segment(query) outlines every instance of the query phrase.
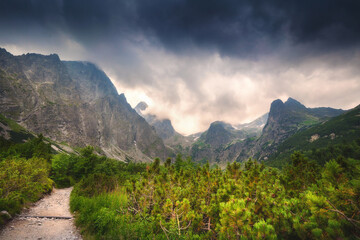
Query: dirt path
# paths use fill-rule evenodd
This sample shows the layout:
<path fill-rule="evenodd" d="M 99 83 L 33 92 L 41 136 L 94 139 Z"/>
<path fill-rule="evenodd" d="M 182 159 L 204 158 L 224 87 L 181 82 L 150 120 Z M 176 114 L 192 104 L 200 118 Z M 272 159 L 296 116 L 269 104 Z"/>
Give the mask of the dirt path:
<path fill-rule="evenodd" d="M 82 239 L 75 226 L 69 208 L 70 195 L 72 188 L 67 188 L 65 189 L 54 189 L 52 193 L 36 203 L 34 206 L 29 209 L 24 210 L 21 215 L 15 218 L 10 222 L 7 225 L 0 233 L 0 240 L 15 240 L 19 239 L 38 240 L 69 240 Z M 63 217 L 63 219 L 51 218 L 49 217 Z M 35 216 L 45 216 L 45 218 L 40 218 Z M 30 217 L 24 217 L 26 216 L 32 216 Z"/>

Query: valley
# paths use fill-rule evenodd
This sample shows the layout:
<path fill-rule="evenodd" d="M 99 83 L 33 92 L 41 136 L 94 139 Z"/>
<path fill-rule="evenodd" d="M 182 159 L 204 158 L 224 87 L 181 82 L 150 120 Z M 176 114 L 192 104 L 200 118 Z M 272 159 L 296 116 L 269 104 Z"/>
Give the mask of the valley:
<path fill-rule="evenodd" d="M 325 1 L 173 0 L 59 0 L 53 1 L 31 0 L 0 0 L 0 240 L 58 240 L 73 239 L 98 240 L 360 240 L 360 0 Z"/>
<path fill-rule="evenodd" d="M 50 55 L 30 54 L 15 56 L 0 48 L 0 211 L 0 223 L 4 228 L 5 239 L 22 238 L 28 233 L 16 227 L 17 231 L 10 231 L 7 224 L 15 224 L 22 209 L 39 200 L 47 193 L 62 191 L 54 188 L 74 187 L 70 197 L 70 209 L 75 218 L 74 222 L 85 239 L 258 239 L 326 239 L 335 238 L 354 239 L 359 236 L 360 122 L 360 106 L 345 110 L 326 107 L 309 108 L 290 97 L 284 102 L 278 98 L 270 104 L 269 112 L 249 123 L 230 124 L 221 119 L 211 123 L 206 131 L 186 136 L 177 132 L 170 119 L 162 118 L 147 112 L 147 103 L 141 102 L 133 109 L 127 101 L 124 93 L 119 94 L 107 74 L 91 62 L 63 61 L 55 54 Z M 32 239 L 43 236 L 40 232 L 31 233 Z M 76 232 L 70 224 L 64 231 Z M 80 237 L 76 234 L 69 237 L 74 240 Z M 61 233 L 54 231 L 54 240 Z"/>

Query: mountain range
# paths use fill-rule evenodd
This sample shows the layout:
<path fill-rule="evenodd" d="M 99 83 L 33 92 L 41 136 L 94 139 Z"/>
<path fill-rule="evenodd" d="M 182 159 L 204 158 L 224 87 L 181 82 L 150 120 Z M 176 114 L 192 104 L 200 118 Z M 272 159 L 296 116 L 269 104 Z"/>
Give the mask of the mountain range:
<path fill-rule="evenodd" d="M 222 166 L 234 161 L 242 162 L 252 158 L 269 163 L 275 159 L 286 159 L 293 150 L 308 149 L 360 136 L 359 107 L 348 111 L 330 108 L 308 108 L 296 100 L 291 98 L 284 102 L 278 99 L 272 102 L 268 113 L 247 124 L 231 124 L 221 121 L 212 122 L 206 131 L 188 136 L 183 136 L 175 130 L 170 120 L 161 118 L 146 111 L 148 107 L 145 102 L 141 102 L 133 109 L 128 103 L 124 94 L 119 94 L 111 81 L 102 70 L 92 63 L 79 61 L 62 61 L 57 54 L 46 55 L 30 54 L 14 56 L 0 47 L 0 137 L 17 141 L 42 133 L 53 145 L 54 149 L 69 151 L 88 145 L 94 146 L 98 153 L 123 161 L 149 161 L 156 157 L 163 159 L 180 154 L 191 157 L 194 161 L 202 163 L 208 162 Z"/>

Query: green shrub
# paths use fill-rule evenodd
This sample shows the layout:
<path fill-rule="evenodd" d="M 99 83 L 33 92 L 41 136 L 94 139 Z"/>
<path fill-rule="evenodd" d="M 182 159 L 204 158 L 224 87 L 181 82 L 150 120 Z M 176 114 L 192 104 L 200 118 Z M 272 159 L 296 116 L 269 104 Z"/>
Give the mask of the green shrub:
<path fill-rule="evenodd" d="M 12 215 L 19 212 L 24 205 L 29 202 L 35 202 L 45 193 L 51 191 L 53 183 L 53 181 L 48 178 L 49 172 L 49 167 L 47 161 L 44 159 L 35 157 L 30 159 L 16 158 L 11 158 L 3 160 L 0 164 L 0 210 L 6 210 Z"/>

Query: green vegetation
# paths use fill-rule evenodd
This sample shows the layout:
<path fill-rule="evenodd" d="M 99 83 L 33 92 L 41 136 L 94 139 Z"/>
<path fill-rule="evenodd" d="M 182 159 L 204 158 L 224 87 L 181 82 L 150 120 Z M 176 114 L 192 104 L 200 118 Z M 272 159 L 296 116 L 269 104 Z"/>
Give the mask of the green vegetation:
<path fill-rule="evenodd" d="M 26 132 L 26 130 L 22 127 L 19 125 L 14 121 L 5 117 L 1 114 L 0 115 L 0 122 L 4 124 L 10 128 L 12 130 L 16 132 L 20 132 L 22 131 Z"/>
<path fill-rule="evenodd" d="M 336 159 L 340 157 L 352 158 L 356 159 L 360 159 L 360 139 L 358 139 L 348 143 L 345 142 L 337 144 L 330 144 L 325 147 L 319 148 L 313 148 L 310 150 L 306 150 L 302 151 L 303 155 L 313 160 L 319 164 L 323 165 L 332 159 Z M 266 165 L 273 167 L 282 168 L 287 165 L 291 163 L 290 158 L 285 157 L 290 153 L 285 154 L 281 153 L 277 158 L 273 157 L 270 160 L 266 162 Z"/>
<path fill-rule="evenodd" d="M 0 210 L 6 210 L 12 215 L 20 211 L 23 206 L 40 198 L 44 193 L 49 192 L 54 184 L 58 187 L 74 186 L 70 201 L 71 209 L 76 217 L 76 223 L 80 228 L 85 239 L 356 239 L 360 237 L 360 141 L 358 132 L 359 108 L 296 134 L 280 146 L 280 155 L 274 156 L 269 163 L 275 168 L 250 160 L 242 164 L 235 162 L 222 169 L 215 165 L 210 167 L 205 158 L 201 165 L 179 155 L 173 160 L 169 158 L 163 164 L 157 157 L 152 164 L 124 163 L 98 155 L 91 146 L 78 150 L 79 154 L 54 154 L 50 146 L 41 135 L 19 144 L 0 137 Z M 329 136 L 332 132 L 336 136 L 323 142 L 321 137 L 311 143 L 307 140 L 316 133 L 322 136 Z M 208 145 L 199 140 L 194 146 L 195 152 L 208 149 Z M 1 215 L 0 225 L 6 221 L 6 215 Z"/>
<path fill-rule="evenodd" d="M 50 160 L 51 149 L 49 145 L 44 143 L 41 136 L 34 138 L 23 144 L 15 144 L 2 138 L 0 142 L 0 211 L 6 210 L 12 217 L 15 213 L 19 213 L 23 206 L 28 203 L 37 201 L 43 194 L 51 191 L 53 182 L 49 177 L 50 167 L 49 158 Z M 6 215 L 0 215 L 0 226 L 6 222 L 10 218 Z"/>
<path fill-rule="evenodd" d="M 331 159 L 330 157 L 318 159 L 316 152 L 321 152 L 328 151 L 333 152 L 332 148 L 355 148 L 355 152 L 358 147 L 354 146 L 354 142 L 360 137 L 360 106 L 354 109 L 315 126 L 303 131 L 298 132 L 283 142 L 277 149 L 277 153 L 270 157 L 267 163 L 270 166 L 278 167 L 280 168 L 289 163 L 290 155 L 295 151 L 299 150 L 304 151 L 305 155 L 316 160 L 321 164 L 322 164 Z M 314 138 L 311 141 L 312 135 L 319 138 Z M 357 155 L 351 157 L 357 157 Z M 334 159 L 337 156 L 333 156 Z"/>
<path fill-rule="evenodd" d="M 70 154 L 58 154 L 53 157 L 51 163 L 51 177 L 55 182 L 58 187 L 68 187 L 73 185 L 83 179 L 94 174 L 104 174 L 107 176 L 115 176 L 120 181 L 122 181 L 136 177 L 136 174 L 145 170 L 146 166 L 145 164 L 125 163 L 94 154 L 94 148 L 89 146 L 80 150 L 80 155 Z"/>
<path fill-rule="evenodd" d="M 44 142 L 44 136 L 40 135 L 36 138 L 31 139 L 26 142 L 21 144 L 17 143 L 17 144 L 0 137 L 0 157 L 1 159 L 10 157 L 23 158 L 29 159 L 34 157 L 46 159 L 49 163 L 51 156 L 52 152 L 51 145 Z"/>
<path fill-rule="evenodd" d="M 208 163 L 201 165 L 193 162 L 190 158 L 184 159 L 179 154 L 173 162 L 169 157 L 162 165 L 159 158 L 151 164 L 124 163 L 97 155 L 92 147 L 87 147 L 80 150 L 80 154 L 52 154 L 50 144 L 46 144 L 41 135 L 19 145 L 3 139 L 1 143 L 0 178 L 0 210 L 6 210 L 12 215 L 19 212 L 24 205 L 37 200 L 45 193 L 51 191 L 54 182 L 59 187 L 75 186 L 71 196 L 71 210 L 75 213 L 76 221 L 86 239 L 266 239 L 355 239 L 360 236 L 360 140 L 338 144 L 305 152 L 309 158 L 296 151 L 291 157 L 288 165 L 281 170 L 265 166 L 251 159 L 242 165 L 236 162 L 229 164 L 224 171 L 216 166 L 210 167 Z M 1 215 L 1 225 L 7 220 L 7 215 Z"/>
<path fill-rule="evenodd" d="M 119 180 L 118 176 L 120 169 L 115 175 L 108 175 L 98 171 L 97 175 L 90 175 L 76 184 L 71 197 L 71 209 L 77 213 L 77 223 L 83 230 L 83 235 L 100 239 L 260 239 L 333 239 L 339 237 L 343 239 L 354 239 L 359 236 L 360 220 L 359 208 L 360 184 L 360 162 L 351 158 L 340 157 L 335 160 L 331 160 L 321 167 L 315 162 L 309 160 L 297 151 L 291 156 L 292 163 L 282 171 L 268 167 L 251 160 L 242 165 L 237 163 L 229 164 L 224 172 L 218 167 L 210 168 L 208 164 L 201 166 L 178 156 L 174 163 L 169 159 L 161 166 L 159 158 L 138 173 L 135 178 L 130 175 Z"/>
<path fill-rule="evenodd" d="M 27 139 L 31 138 L 35 137 L 34 136 L 21 126 L 15 122 L 15 121 L 8 118 L 7 118 L 1 114 L 0 113 L 0 131 L 4 132 L 8 132 L 9 135 L 11 139 L 11 142 L 18 143 L 20 143 Z M 1 137 L 0 137 L 2 140 L 1 139 L 2 143 L 4 139 Z M 6 128 L 3 128 L 1 125 L 2 125 Z M 1 142 L 0 145 L 1 146 L 2 146 Z"/>

